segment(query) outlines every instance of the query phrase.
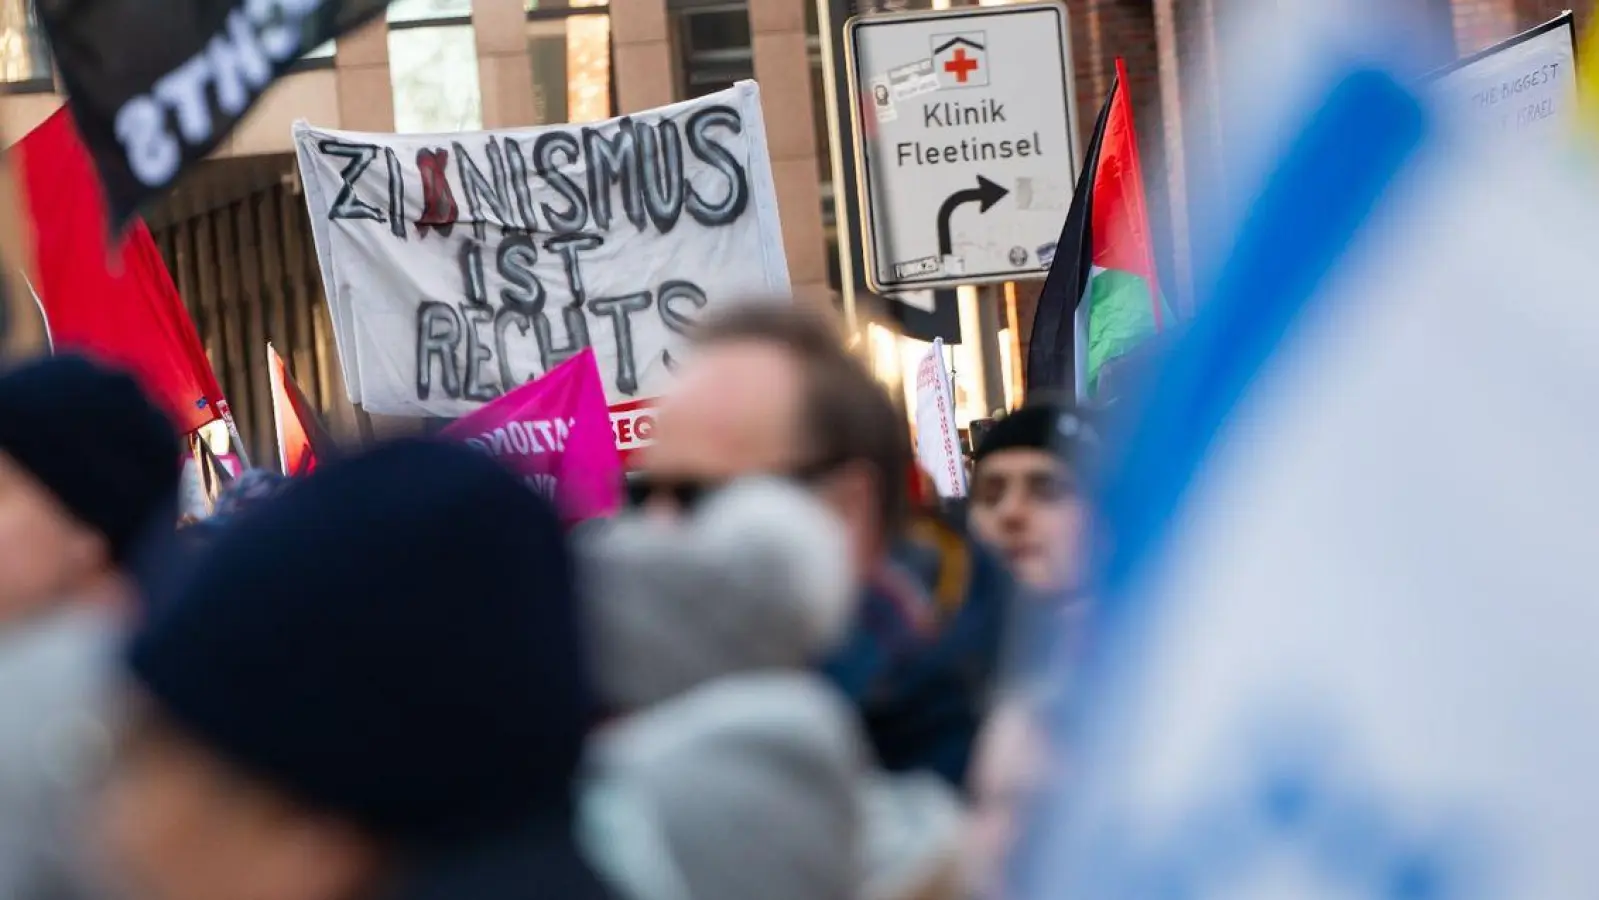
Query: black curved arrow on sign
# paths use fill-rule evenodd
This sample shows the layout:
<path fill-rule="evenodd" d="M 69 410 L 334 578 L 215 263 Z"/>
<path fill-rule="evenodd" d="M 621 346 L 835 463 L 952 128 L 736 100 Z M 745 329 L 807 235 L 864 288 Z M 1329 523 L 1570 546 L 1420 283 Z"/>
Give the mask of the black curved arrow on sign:
<path fill-rule="evenodd" d="M 940 207 L 937 220 L 938 250 L 941 258 L 952 254 L 951 217 L 960 206 L 974 202 L 981 203 L 979 213 L 986 213 L 992 206 L 1009 193 L 1008 189 L 978 174 L 976 188 L 961 190 L 950 195 Z"/>
<path fill-rule="evenodd" d="M 978 174 L 976 188 L 958 191 L 950 195 L 940 207 L 937 222 L 938 249 L 941 261 L 953 253 L 950 219 L 960 206 L 973 202 L 981 203 L 979 213 L 986 213 L 992 206 L 1009 193 L 1007 189 Z M 952 308 L 957 302 L 956 293 L 952 287 L 934 290 L 935 308 Z M 958 327 L 953 334 L 943 335 L 947 343 L 961 343 Z"/>

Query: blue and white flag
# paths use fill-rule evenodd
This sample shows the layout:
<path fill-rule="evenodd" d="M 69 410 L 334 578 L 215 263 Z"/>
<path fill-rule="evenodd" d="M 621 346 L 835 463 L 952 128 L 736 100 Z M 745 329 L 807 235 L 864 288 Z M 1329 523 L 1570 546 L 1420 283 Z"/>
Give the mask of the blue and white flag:
<path fill-rule="evenodd" d="M 1021 897 L 1078 900 L 1599 898 L 1599 433 L 1599 184 L 1588 170 L 1550 153 L 1451 144 L 1405 79 L 1355 64 L 1327 80 L 1252 202 L 1191 328 L 1166 364 L 1122 468 L 1135 477 L 1112 481 L 1103 500 L 1111 547 L 1102 563 L 1099 636 L 1067 722 L 1071 777 L 1044 799 L 1019 869 Z"/>

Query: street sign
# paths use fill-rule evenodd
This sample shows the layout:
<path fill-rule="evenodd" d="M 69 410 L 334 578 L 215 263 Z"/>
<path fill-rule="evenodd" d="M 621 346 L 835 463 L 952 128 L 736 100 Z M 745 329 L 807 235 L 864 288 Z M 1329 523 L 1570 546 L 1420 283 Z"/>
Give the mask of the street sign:
<path fill-rule="evenodd" d="M 1077 168 L 1076 117 L 1066 8 L 1054 1 L 856 17 L 845 26 L 858 180 L 862 197 L 868 282 L 876 291 L 899 291 L 1044 277 L 1070 203 Z"/>

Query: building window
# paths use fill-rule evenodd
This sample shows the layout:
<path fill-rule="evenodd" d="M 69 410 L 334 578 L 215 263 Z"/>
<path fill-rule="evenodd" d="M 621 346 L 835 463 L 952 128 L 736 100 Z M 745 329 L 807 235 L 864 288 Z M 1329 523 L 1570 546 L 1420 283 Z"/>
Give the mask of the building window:
<path fill-rule="evenodd" d="M 417 23 L 431 20 L 462 19 L 466 25 L 470 23 L 471 7 L 471 0 L 393 0 L 387 8 L 386 15 L 388 23 Z"/>
<path fill-rule="evenodd" d="M 604 8 L 608 5 L 607 0 L 525 0 L 524 5 L 530 19 L 541 17 L 558 17 L 577 14 L 592 14 L 596 7 Z"/>
<path fill-rule="evenodd" d="M 670 8 L 675 8 L 683 85 L 680 94 L 688 98 L 700 97 L 729 87 L 738 81 L 755 78 L 751 31 L 747 1 L 725 2 L 718 0 L 668 0 Z M 827 123 L 825 85 L 816 0 L 806 0 L 807 46 L 813 105 L 813 120 L 824 231 L 828 239 L 830 264 L 836 269 L 835 195 L 831 164 L 832 139 Z"/>
<path fill-rule="evenodd" d="M 754 79 L 754 66 L 748 10 L 745 1 L 690 7 L 678 12 L 678 34 L 683 82 L 681 95 L 687 98 L 696 98 L 730 87 L 739 80 Z"/>
<path fill-rule="evenodd" d="M 34 4 L 28 0 L 0 0 L 0 81 L 10 84 L 21 85 L 36 82 L 51 85 L 53 81 L 52 65 L 47 43 L 36 14 Z"/>
<path fill-rule="evenodd" d="M 565 3 L 546 0 L 527 0 L 527 42 L 533 77 L 533 92 L 538 124 L 592 122 L 611 117 L 614 108 L 609 9 L 604 0 L 571 0 Z"/>
<path fill-rule="evenodd" d="M 454 19 L 405 20 L 402 25 L 393 19 L 394 10 L 407 4 L 408 0 L 399 0 L 390 7 L 391 21 L 388 36 L 390 71 L 394 94 L 395 130 L 400 133 L 445 133 L 482 130 L 482 108 L 475 35 L 469 18 L 464 22 Z"/>

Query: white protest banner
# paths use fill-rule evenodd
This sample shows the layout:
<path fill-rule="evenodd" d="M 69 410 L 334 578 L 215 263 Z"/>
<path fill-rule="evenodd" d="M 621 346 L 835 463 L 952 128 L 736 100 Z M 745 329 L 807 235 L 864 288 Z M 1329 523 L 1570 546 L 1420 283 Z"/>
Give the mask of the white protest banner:
<path fill-rule="evenodd" d="M 916 395 L 916 450 L 918 463 L 933 479 L 939 496 L 946 498 L 964 497 L 966 493 L 966 479 L 954 411 L 953 385 L 945 365 L 942 339 L 936 339 L 918 365 Z"/>
<path fill-rule="evenodd" d="M 1568 12 L 1547 23 L 1466 58 L 1430 76 L 1430 91 L 1448 117 L 1468 132 L 1511 137 L 1515 140 L 1545 142 L 1561 139 L 1576 113 L 1577 89 L 1573 14 Z"/>
<path fill-rule="evenodd" d="M 402 135 L 325 131 L 297 122 L 293 135 L 349 397 L 371 413 L 459 417 L 548 371 L 587 347 L 593 347 L 612 406 L 659 396 L 694 319 L 727 304 L 788 297 L 789 284 L 757 86 L 745 81 L 707 97 L 600 123 L 443 135 Z"/>

